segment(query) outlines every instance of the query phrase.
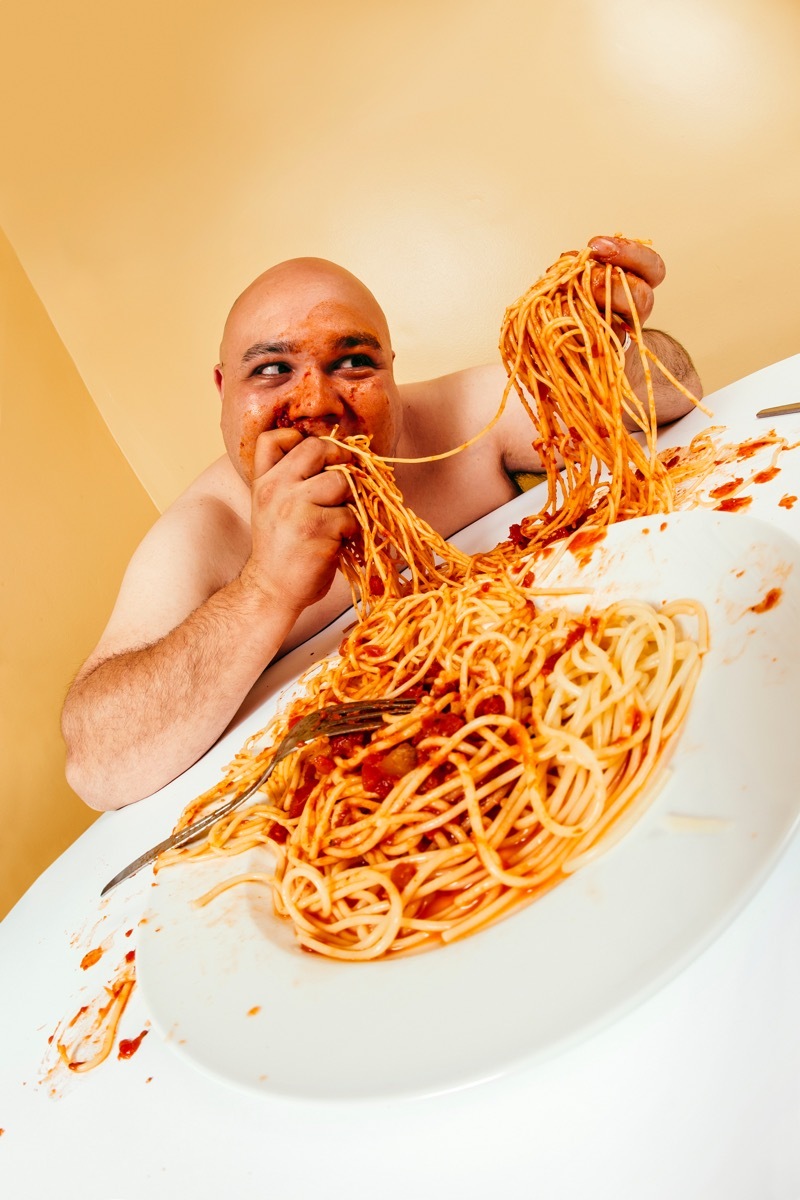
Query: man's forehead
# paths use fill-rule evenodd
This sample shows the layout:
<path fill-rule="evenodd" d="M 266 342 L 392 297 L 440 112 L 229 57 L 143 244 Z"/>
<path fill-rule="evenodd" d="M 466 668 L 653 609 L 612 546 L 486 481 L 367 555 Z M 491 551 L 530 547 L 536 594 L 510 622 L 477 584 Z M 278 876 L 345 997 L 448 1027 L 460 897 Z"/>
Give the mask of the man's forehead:
<path fill-rule="evenodd" d="M 370 348 L 381 352 L 386 348 L 375 333 L 364 330 L 345 332 L 338 330 L 323 331 L 319 330 L 310 337 L 280 337 L 276 339 L 268 338 L 256 341 L 247 346 L 241 357 L 242 365 L 265 355 L 296 355 L 310 349 L 332 354 L 338 354 L 361 348 Z"/>
<path fill-rule="evenodd" d="M 369 305 L 353 304 L 330 298 L 296 296 L 276 301 L 273 297 L 232 312 L 225 329 L 222 344 L 234 353 L 254 343 L 275 343 L 287 348 L 290 343 L 297 348 L 312 341 L 329 345 L 339 344 L 343 348 L 353 348 L 359 344 L 366 344 L 378 349 L 389 349 L 388 329 L 380 311 L 376 313 Z"/>

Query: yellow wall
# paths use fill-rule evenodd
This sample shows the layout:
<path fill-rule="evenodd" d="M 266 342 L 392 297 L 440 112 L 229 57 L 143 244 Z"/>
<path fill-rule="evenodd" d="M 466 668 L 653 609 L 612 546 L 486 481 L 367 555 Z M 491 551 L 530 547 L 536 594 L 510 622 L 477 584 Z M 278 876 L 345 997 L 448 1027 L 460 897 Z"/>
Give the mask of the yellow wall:
<path fill-rule="evenodd" d="M 353 0 L 230 0 L 224 5 L 185 0 L 143 0 L 132 9 L 102 0 L 39 0 L 10 6 L 0 91 L 0 111 L 14 116 L 0 132 L 0 220 L 120 447 L 161 508 L 220 450 L 211 373 L 224 313 L 236 293 L 262 268 L 290 254 L 322 254 L 362 275 L 385 305 L 394 330 L 401 381 L 428 376 L 493 357 L 503 309 L 562 251 L 601 231 L 651 237 L 669 264 L 654 320 L 687 343 L 711 389 L 798 350 L 795 281 L 800 273 L 800 69 L 800 7 L 795 0 Z"/>
<path fill-rule="evenodd" d="M 94 816 L 69 789 L 63 775 L 63 749 L 58 724 L 62 700 L 68 681 L 98 637 L 114 597 L 122 569 L 138 539 L 157 514 L 110 435 L 55 330 L 4 236 L 0 234 L 0 543 L 0 628 L 3 634 L 0 655 L 0 830 L 0 917 L 55 857 L 88 825 Z"/>

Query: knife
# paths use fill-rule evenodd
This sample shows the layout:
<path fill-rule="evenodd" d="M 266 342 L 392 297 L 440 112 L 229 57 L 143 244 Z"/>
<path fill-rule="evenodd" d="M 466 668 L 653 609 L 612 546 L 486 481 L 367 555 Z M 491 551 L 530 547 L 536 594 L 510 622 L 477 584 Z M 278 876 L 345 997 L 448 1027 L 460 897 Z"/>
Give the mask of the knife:
<path fill-rule="evenodd" d="M 795 402 L 786 405 L 766 408 L 759 411 L 755 414 L 759 418 L 770 417 L 800 412 L 800 402 Z"/>

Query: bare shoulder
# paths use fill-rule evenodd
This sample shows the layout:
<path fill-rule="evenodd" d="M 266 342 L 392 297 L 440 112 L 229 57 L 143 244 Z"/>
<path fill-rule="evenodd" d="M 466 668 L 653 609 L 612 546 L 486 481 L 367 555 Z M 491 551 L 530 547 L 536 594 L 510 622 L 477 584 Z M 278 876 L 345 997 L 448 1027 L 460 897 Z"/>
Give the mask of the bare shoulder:
<path fill-rule="evenodd" d="M 498 412 L 506 383 L 505 370 L 498 364 L 471 368 L 426 382 L 402 386 L 400 392 L 404 405 L 404 437 L 398 456 L 419 457 L 440 454 L 477 438 L 474 443 L 458 454 L 432 463 L 397 466 L 397 478 L 407 502 L 424 519 L 447 536 L 503 504 L 516 494 L 516 489 L 505 468 L 505 451 L 508 435 L 505 417 L 480 436 Z"/>
<path fill-rule="evenodd" d="M 471 438 L 483 428 L 499 408 L 507 378 L 500 363 L 469 368 L 422 382 L 402 385 L 399 390 L 404 401 L 414 414 L 425 413 L 425 428 L 422 435 L 432 444 L 442 437 L 451 442 L 455 436 L 457 445 Z"/>
<path fill-rule="evenodd" d="M 135 551 L 125 573 L 111 617 L 97 647 L 84 666 L 84 671 L 113 654 L 151 644 L 175 627 L 211 595 L 238 575 L 250 551 L 249 492 L 226 459 L 220 459 L 203 472 L 173 503 L 153 525 Z"/>

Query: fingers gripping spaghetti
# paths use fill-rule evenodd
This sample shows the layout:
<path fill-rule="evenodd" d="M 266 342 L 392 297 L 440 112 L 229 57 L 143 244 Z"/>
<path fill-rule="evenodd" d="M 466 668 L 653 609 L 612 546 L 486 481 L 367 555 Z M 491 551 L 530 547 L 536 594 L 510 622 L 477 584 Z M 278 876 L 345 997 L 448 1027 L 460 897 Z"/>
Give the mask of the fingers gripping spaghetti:
<path fill-rule="evenodd" d="M 301 947 L 337 959 L 364 960 L 411 951 L 463 937 L 530 901 L 573 872 L 634 820 L 690 702 L 707 641 L 706 614 L 693 600 L 656 609 L 635 600 L 580 612 L 567 611 L 545 582 L 556 556 L 530 570 L 538 548 L 577 529 L 673 508 L 670 475 L 655 453 L 655 410 L 649 364 L 638 321 L 634 329 L 647 385 L 648 406 L 639 403 L 624 377 L 624 354 L 608 313 L 601 316 L 591 298 L 589 252 L 563 257 L 505 316 L 501 350 L 513 386 L 535 420 L 537 448 L 548 473 L 548 504 L 523 524 L 521 536 L 480 557 L 464 556 L 405 508 L 388 464 L 371 453 L 366 438 L 347 439 L 353 461 L 346 467 L 360 534 L 343 548 L 341 561 L 359 616 L 336 657 L 317 664 L 303 677 L 299 696 L 241 750 L 218 785 L 186 809 L 181 825 L 259 777 L 274 746 L 304 713 L 341 701 L 404 695 L 417 699 L 416 708 L 372 733 L 307 744 L 277 767 L 256 803 L 216 823 L 205 842 L 167 853 L 159 864 L 210 855 L 229 856 L 268 846 L 276 858 L 273 872 L 252 871 L 220 882 L 200 903 L 247 879 L 270 885 L 276 912 L 292 921 Z M 643 447 L 624 428 L 625 416 L 645 433 Z M 686 617 L 696 621 L 695 637 L 685 633 Z"/>
<path fill-rule="evenodd" d="M 647 350 L 625 273 L 606 265 L 606 295 L 610 297 L 612 273 L 625 292 L 634 315 L 631 333 L 639 352 L 648 400 L 644 405 L 633 392 L 625 373 L 625 352 L 613 327 L 610 308 L 602 315 L 591 296 L 592 274 L 597 268 L 588 251 L 564 253 L 545 275 L 505 312 L 499 349 L 510 380 L 537 430 L 533 443 L 547 473 L 547 501 L 540 513 L 523 521 L 517 543 L 535 548 L 584 526 L 597 527 L 674 508 L 670 474 L 656 453 L 657 426 L 651 360 L 671 384 L 696 404 L 698 400 Z M 625 421 L 645 437 L 643 446 L 626 427 Z"/>

